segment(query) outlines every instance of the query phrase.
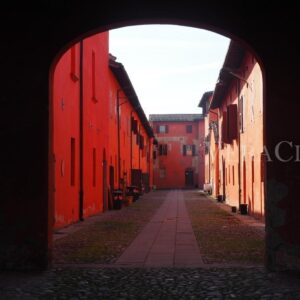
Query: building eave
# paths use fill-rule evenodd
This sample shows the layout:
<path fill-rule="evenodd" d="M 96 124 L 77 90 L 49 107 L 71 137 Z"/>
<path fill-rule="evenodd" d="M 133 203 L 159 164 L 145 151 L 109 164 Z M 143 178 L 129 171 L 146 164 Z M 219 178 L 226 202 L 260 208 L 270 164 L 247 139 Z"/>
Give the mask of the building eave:
<path fill-rule="evenodd" d="M 137 95 L 131 82 L 127 72 L 126 71 L 124 67 L 121 63 L 115 61 L 115 57 L 111 56 L 110 57 L 109 62 L 109 66 L 111 70 L 118 82 L 123 91 L 134 109 L 138 115 L 144 128 L 146 131 L 149 137 L 154 137 L 154 134 L 149 122 L 144 112 Z"/>
<path fill-rule="evenodd" d="M 233 41 L 231 41 L 222 67 L 219 73 L 219 76 L 214 90 L 210 107 L 212 109 L 218 108 L 221 104 L 223 100 L 227 93 L 229 87 L 234 77 L 233 72 L 239 69 L 245 55 L 246 51 L 240 44 Z"/>

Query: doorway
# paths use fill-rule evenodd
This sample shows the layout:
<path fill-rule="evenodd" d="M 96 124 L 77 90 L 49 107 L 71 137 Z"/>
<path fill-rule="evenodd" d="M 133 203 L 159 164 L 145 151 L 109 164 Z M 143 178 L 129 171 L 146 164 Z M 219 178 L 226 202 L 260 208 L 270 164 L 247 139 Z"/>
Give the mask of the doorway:
<path fill-rule="evenodd" d="M 185 172 L 185 186 L 191 188 L 189 187 L 193 187 L 194 185 L 194 174 L 193 170 L 189 169 L 188 168 Z"/>

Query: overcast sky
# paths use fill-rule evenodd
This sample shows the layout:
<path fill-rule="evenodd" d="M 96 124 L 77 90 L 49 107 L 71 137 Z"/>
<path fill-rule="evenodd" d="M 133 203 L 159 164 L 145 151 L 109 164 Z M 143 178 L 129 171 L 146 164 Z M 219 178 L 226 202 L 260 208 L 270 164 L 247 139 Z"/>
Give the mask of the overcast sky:
<path fill-rule="evenodd" d="M 221 66 L 222 67 L 229 43 L 229 39 L 209 31 L 201 30 L 189 27 L 166 25 L 144 25 L 127 27 L 110 31 L 110 53 L 117 57 L 117 61 L 123 64 L 129 76 L 146 115 L 158 113 L 201 113 L 201 109 L 197 107 L 198 103 L 204 92 L 214 89 Z"/>

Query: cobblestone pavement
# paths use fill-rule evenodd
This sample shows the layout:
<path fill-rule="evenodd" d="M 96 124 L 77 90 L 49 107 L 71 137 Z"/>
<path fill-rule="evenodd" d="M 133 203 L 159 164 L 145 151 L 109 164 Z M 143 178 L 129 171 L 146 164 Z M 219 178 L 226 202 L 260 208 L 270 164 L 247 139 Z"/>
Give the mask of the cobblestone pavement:
<path fill-rule="evenodd" d="M 41 275 L 31 276 L 21 282 L 16 287 L 16 280 L 15 275 L 13 285 L 9 281 L 10 274 L 0 284 L 0 299 L 19 299 L 23 300 L 38 299 L 66 299 L 70 300 L 83 299 L 206 299 L 268 299 L 272 300 L 283 299 L 300 299 L 300 280 L 293 276 L 265 272 L 262 268 L 199 268 L 195 269 L 189 268 L 154 268 L 150 269 L 140 268 L 74 268 L 70 269 L 55 269 Z"/>
<path fill-rule="evenodd" d="M 25 300 L 42 299 L 65 299 L 69 300 L 90 299 L 189 299 L 270 299 L 274 300 L 281 299 L 300 299 L 300 273 L 269 273 L 260 265 L 256 266 L 220 262 L 216 262 L 212 264 L 206 263 L 198 267 L 190 266 L 185 268 L 176 266 L 170 267 L 149 267 L 123 266 L 111 264 L 101 265 L 95 262 L 88 264 L 63 264 L 54 266 L 51 270 L 41 273 L 0 273 L 0 299 L 6 300 L 15 299 Z M 213 204 L 203 200 L 208 209 Z M 107 214 L 104 219 L 112 218 Z M 244 226 L 239 226 L 240 232 Z M 186 196 L 191 192 L 185 191 Z M 208 254 L 202 253 L 204 257 Z M 209 230 L 214 230 L 212 226 Z M 239 222 L 243 222 L 242 218 Z"/>

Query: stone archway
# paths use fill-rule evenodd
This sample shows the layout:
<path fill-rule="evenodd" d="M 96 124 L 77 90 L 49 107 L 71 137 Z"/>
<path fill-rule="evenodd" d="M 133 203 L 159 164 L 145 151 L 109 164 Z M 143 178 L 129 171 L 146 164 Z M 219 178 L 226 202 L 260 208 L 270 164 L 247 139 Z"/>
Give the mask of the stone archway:
<path fill-rule="evenodd" d="M 299 107 L 298 92 L 299 77 L 297 56 L 300 50 L 292 31 L 297 22 L 296 11 L 282 7 L 276 11 L 276 4 L 266 14 L 261 11 L 253 11 L 254 17 L 241 3 L 232 7 L 225 2 L 215 3 L 196 3 L 192 1 L 152 1 L 146 4 L 131 0 L 120 3 L 106 3 L 104 8 L 101 3 L 85 4 L 74 3 L 61 5 L 48 3 L 43 11 L 22 11 L 19 7 L 15 10 L 1 11 L 1 81 L 3 86 L 1 96 L 1 131 L 2 143 L 0 159 L 1 194 L 0 215 L 0 268 L 7 269 L 46 268 L 50 260 L 53 216 L 53 203 L 49 202 L 49 179 L 52 187 L 51 179 L 48 175 L 48 158 L 49 130 L 53 124 L 48 124 L 49 110 L 49 69 L 53 62 L 53 58 L 59 59 L 59 54 L 83 36 L 110 29 L 130 25 L 157 23 L 185 25 L 211 30 L 235 38 L 245 44 L 250 45 L 262 64 L 264 71 L 266 117 L 265 126 L 266 146 L 272 158 L 266 165 L 267 195 L 266 199 L 267 249 L 267 266 L 272 269 L 285 268 L 299 268 L 300 246 L 300 207 L 297 188 L 300 176 L 300 168 L 295 160 L 284 162 L 276 159 L 274 149 L 280 141 L 292 141 L 294 146 L 300 144 L 297 124 Z M 282 150 L 281 155 L 290 157 L 294 148 L 287 147 Z"/>

